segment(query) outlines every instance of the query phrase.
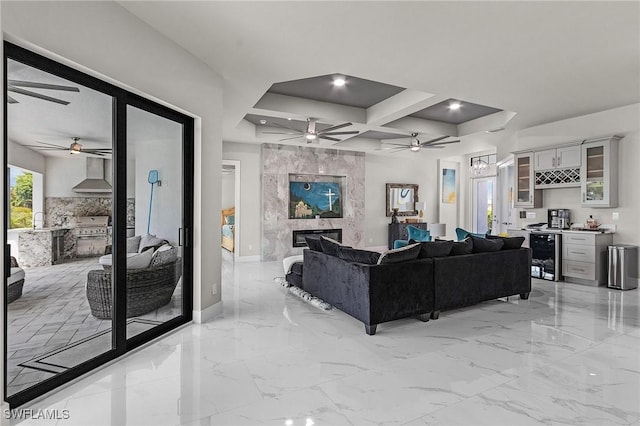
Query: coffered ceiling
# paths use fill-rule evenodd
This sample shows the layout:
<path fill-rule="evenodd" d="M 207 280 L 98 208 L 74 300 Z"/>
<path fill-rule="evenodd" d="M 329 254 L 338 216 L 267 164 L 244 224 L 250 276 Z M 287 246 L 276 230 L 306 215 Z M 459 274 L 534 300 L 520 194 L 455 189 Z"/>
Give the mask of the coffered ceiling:
<path fill-rule="evenodd" d="M 318 120 L 318 127 L 350 122 L 354 124 L 341 130 L 359 130 L 358 136 L 346 135 L 338 142 L 324 141 L 327 145 L 380 153 L 380 141 L 401 139 L 413 133 L 434 137 L 441 135 L 461 136 L 462 142 L 437 151 L 438 155 L 472 152 L 494 146 L 519 129 L 640 102 L 640 2 L 605 1 L 575 2 L 520 1 L 516 2 L 358 1 L 341 2 L 329 1 L 271 1 L 137 2 L 121 1 L 121 5 L 217 71 L 225 80 L 223 130 L 223 140 L 255 143 L 280 141 L 268 124 L 272 120 L 294 121 L 303 126 L 309 116 Z M 336 75 L 346 76 L 347 84 L 340 89 L 330 84 Z M 463 105 L 452 119 L 448 107 L 454 99 Z M 505 127 L 504 132 L 484 132 Z M 305 144 L 303 140 L 281 142 Z M 266 126 L 261 124 L 257 116 L 267 121 Z"/>

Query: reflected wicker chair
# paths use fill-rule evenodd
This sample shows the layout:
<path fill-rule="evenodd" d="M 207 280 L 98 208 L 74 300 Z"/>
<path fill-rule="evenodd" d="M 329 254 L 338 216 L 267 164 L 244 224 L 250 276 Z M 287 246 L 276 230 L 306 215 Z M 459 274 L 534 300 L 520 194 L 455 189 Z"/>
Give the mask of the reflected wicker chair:
<path fill-rule="evenodd" d="M 127 294 L 127 304 L 126 317 L 128 318 L 145 314 L 169 303 L 182 273 L 180 257 L 173 262 L 149 268 L 127 270 L 126 276 Z M 112 315 L 112 271 L 100 270 L 93 270 L 88 273 L 86 292 L 92 315 L 101 319 L 110 319 Z"/>
<path fill-rule="evenodd" d="M 10 303 L 16 300 L 22 296 L 23 289 L 24 283 L 24 272 L 19 266 L 15 257 L 10 255 L 10 260 L 11 274 L 7 281 L 7 303 Z"/>

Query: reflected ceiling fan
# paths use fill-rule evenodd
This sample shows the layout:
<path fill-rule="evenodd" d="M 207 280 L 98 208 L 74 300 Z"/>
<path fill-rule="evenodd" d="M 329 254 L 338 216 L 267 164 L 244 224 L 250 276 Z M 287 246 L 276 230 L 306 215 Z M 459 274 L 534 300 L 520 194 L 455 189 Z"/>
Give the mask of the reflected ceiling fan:
<path fill-rule="evenodd" d="M 269 126 L 279 127 L 290 131 L 288 132 L 261 132 L 265 134 L 290 135 L 296 135 L 294 136 L 280 139 L 280 141 L 290 140 L 304 137 L 309 144 L 319 139 L 323 139 L 338 142 L 342 140 L 333 136 L 340 135 L 351 135 L 358 134 L 360 131 L 343 131 L 337 132 L 334 131 L 346 127 L 351 126 L 352 122 L 349 122 L 337 125 L 321 130 L 316 130 L 316 126 L 317 120 L 313 118 L 307 118 L 307 129 L 302 131 L 276 123 L 269 123 Z"/>
<path fill-rule="evenodd" d="M 29 90 L 24 89 L 25 87 L 35 89 L 54 90 L 72 92 L 79 92 L 79 89 L 76 87 L 34 82 L 8 79 L 7 84 L 7 91 L 10 92 L 28 96 L 55 103 L 63 105 L 68 105 L 70 102 L 42 94 Z M 11 96 L 7 95 L 7 99 L 9 104 L 19 103 L 16 99 Z"/>
<path fill-rule="evenodd" d="M 112 154 L 112 148 L 83 148 L 83 145 L 79 143 L 80 139 L 79 137 L 71 137 L 72 142 L 69 147 L 60 146 L 43 142 L 38 142 L 39 145 L 25 145 L 25 147 L 32 148 L 37 150 L 46 151 L 67 151 L 71 154 L 78 154 L 82 153 L 87 154 L 91 154 L 99 156 L 104 156 Z"/>
<path fill-rule="evenodd" d="M 432 148 L 434 149 L 445 148 L 445 145 L 461 142 L 459 140 L 443 141 L 451 136 L 447 135 L 424 141 L 421 142 L 418 138 L 418 133 L 411 133 L 410 144 L 403 144 L 383 142 L 382 145 L 391 145 L 397 147 L 391 149 L 390 152 L 397 152 L 405 150 L 410 150 L 414 152 L 418 152 L 423 148 Z M 382 150 L 383 148 L 378 149 Z"/>

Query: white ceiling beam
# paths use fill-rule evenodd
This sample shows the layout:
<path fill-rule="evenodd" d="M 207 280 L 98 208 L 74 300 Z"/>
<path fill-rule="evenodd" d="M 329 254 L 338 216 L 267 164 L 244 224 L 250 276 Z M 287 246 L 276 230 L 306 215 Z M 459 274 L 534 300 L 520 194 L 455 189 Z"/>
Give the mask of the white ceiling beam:
<path fill-rule="evenodd" d="M 458 136 L 458 130 L 456 125 L 413 117 L 404 117 L 389 123 L 385 127 L 402 130 L 412 133 L 421 133 L 433 135 L 441 135 Z"/>
<path fill-rule="evenodd" d="M 463 136 L 495 129 L 504 128 L 506 125 L 516 114 L 515 112 L 507 111 L 500 111 L 495 113 L 459 124 L 458 126 L 458 136 Z"/>
<path fill-rule="evenodd" d="M 374 126 L 381 125 L 391 122 L 416 112 L 447 99 L 449 97 L 440 96 L 415 90 L 406 89 L 401 92 L 370 107 L 366 110 L 367 116 L 367 124 Z"/>
<path fill-rule="evenodd" d="M 275 112 L 285 113 L 298 115 L 305 114 L 305 117 L 312 117 L 320 119 L 319 121 L 334 124 L 346 122 L 360 123 L 362 124 L 366 122 L 366 112 L 364 109 L 330 103 L 271 93 L 266 93 L 255 105 L 252 110 L 257 111 L 263 111 L 262 114 L 271 115 Z"/>

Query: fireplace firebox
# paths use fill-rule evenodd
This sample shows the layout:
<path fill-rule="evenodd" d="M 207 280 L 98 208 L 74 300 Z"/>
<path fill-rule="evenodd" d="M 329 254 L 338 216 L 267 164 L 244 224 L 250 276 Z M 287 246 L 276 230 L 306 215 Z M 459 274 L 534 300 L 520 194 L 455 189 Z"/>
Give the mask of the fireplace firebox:
<path fill-rule="evenodd" d="M 293 230 L 293 247 L 307 247 L 305 237 L 310 236 L 316 237 L 323 236 L 334 239 L 339 242 L 342 242 L 342 229 L 318 229 L 314 230 Z"/>

